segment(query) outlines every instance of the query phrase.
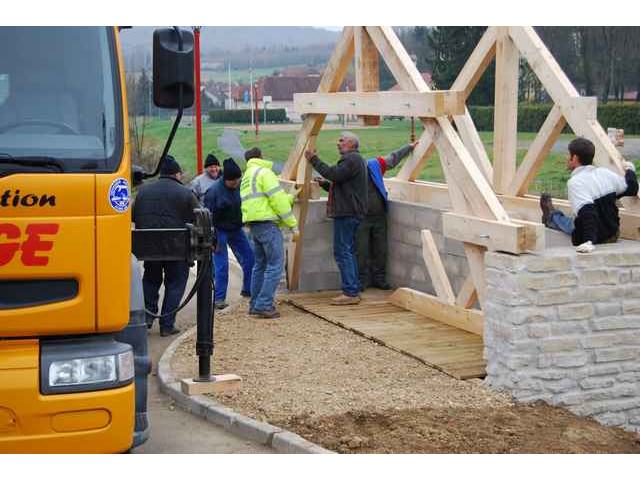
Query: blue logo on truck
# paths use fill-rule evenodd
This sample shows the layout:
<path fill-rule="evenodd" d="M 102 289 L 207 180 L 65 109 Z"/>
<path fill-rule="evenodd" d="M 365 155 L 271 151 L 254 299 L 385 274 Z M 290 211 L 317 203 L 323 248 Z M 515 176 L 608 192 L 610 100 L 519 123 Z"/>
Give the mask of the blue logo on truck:
<path fill-rule="evenodd" d="M 126 212 L 129 206 L 130 200 L 130 193 L 128 181 L 123 178 L 118 178 L 112 182 L 109 192 L 109 200 L 113 209 L 119 212 Z"/>

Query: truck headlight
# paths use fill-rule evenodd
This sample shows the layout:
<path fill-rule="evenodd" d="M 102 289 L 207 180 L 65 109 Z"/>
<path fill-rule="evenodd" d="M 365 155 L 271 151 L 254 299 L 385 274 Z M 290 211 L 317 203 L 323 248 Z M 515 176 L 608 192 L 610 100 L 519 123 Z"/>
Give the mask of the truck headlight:
<path fill-rule="evenodd" d="M 41 389 L 43 394 L 79 392 L 115 388 L 131 383 L 134 377 L 134 358 L 131 346 L 123 343 L 117 342 L 110 337 L 85 340 L 84 339 L 44 342 L 41 347 Z"/>

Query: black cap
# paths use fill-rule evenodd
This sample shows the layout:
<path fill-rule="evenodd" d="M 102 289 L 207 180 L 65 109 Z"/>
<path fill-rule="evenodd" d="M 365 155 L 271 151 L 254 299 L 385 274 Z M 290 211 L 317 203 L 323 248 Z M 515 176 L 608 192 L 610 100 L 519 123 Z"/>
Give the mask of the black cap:
<path fill-rule="evenodd" d="M 174 175 L 183 171 L 181 167 L 174 157 L 170 155 L 166 155 L 162 163 L 160 170 L 160 175 Z"/>
<path fill-rule="evenodd" d="M 234 180 L 242 177 L 242 172 L 240 168 L 235 161 L 231 158 L 226 158 L 223 163 L 223 180 Z"/>
<path fill-rule="evenodd" d="M 216 165 L 218 166 L 220 165 L 219 161 L 215 155 L 211 153 L 209 154 L 208 154 L 205 161 L 204 166 L 206 168 L 212 165 Z"/>
<path fill-rule="evenodd" d="M 246 151 L 244 155 L 245 156 L 245 160 L 248 160 L 252 158 L 261 158 L 262 154 L 260 149 L 256 147 L 255 147 Z"/>

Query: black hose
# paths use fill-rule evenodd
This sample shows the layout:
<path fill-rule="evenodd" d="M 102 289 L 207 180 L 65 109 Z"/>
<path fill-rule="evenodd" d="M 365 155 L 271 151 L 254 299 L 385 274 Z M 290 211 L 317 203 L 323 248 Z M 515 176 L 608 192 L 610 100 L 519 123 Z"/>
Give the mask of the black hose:
<path fill-rule="evenodd" d="M 156 313 L 151 312 L 145 308 L 144 310 L 146 314 L 150 317 L 154 319 L 159 319 L 174 315 L 184 308 L 189 302 L 197 292 L 198 289 L 203 280 L 206 273 L 204 272 L 209 272 L 209 266 L 211 262 L 211 254 L 208 254 L 205 262 L 205 268 L 201 269 L 200 273 L 197 277 L 193 287 L 181 305 L 180 305 L 174 310 L 170 312 L 160 315 Z M 212 295 L 215 295 L 215 282 L 212 282 L 213 287 L 212 290 Z"/>

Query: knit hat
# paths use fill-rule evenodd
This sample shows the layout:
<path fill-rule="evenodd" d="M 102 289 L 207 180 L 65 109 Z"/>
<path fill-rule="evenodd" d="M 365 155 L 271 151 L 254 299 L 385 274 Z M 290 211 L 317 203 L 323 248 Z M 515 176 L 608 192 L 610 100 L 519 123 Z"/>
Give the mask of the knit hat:
<path fill-rule="evenodd" d="M 261 158 L 262 154 L 261 150 L 259 148 L 255 147 L 246 151 L 244 155 L 245 156 L 245 160 L 248 160 L 252 158 Z"/>
<path fill-rule="evenodd" d="M 234 180 L 242 177 L 242 172 L 240 168 L 235 161 L 231 158 L 226 158 L 223 163 L 223 178 L 226 182 L 226 180 Z"/>
<path fill-rule="evenodd" d="M 160 175 L 172 175 L 183 172 L 181 167 L 174 157 L 170 155 L 166 155 L 162 163 L 160 170 Z"/>
<path fill-rule="evenodd" d="M 219 161 L 216 156 L 211 153 L 209 154 L 208 154 L 205 161 L 204 166 L 206 168 L 212 165 L 216 165 L 218 166 L 220 165 Z"/>

